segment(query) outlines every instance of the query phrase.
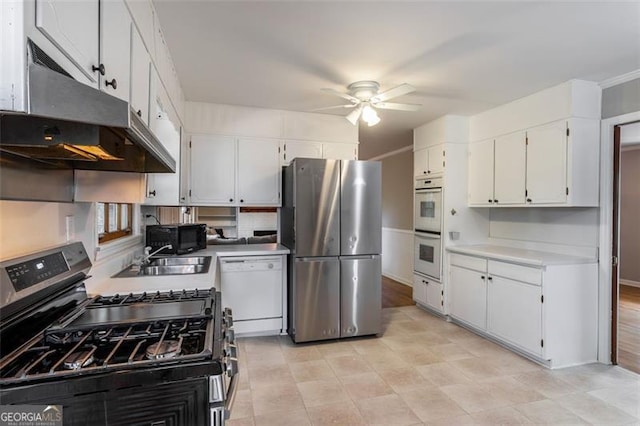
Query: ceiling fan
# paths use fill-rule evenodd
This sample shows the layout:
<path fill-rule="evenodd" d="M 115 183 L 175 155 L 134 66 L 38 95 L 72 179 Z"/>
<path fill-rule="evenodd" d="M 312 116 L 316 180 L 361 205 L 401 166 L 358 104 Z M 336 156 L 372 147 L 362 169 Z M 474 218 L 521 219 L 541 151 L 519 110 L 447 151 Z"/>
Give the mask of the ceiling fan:
<path fill-rule="evenodd" d="M 345 117 L 348 121 L 355 125 L 360 117 L 370 126 L 378 124 L 380 120 L 375 109 L 384 109 L 404 111 L 416 111 L 422 106 L 417 104 L 393 103 L 387 101 L 387 100 L 413 92 L 416 89 L 410 85 L 405 83 L 381 93 L 378 93 L 380 86 L 378 82 L 374 81 L 358 81 L 350 84 L 347 88 L 349 93 L 343 93 L 334 89 L 326 88 L 320 90 L 341 97 L 351 102 L 349 104 L 333 106 L 314 110 L 315 111 L 325 110 L 337 108 L 356 108 Z"/>

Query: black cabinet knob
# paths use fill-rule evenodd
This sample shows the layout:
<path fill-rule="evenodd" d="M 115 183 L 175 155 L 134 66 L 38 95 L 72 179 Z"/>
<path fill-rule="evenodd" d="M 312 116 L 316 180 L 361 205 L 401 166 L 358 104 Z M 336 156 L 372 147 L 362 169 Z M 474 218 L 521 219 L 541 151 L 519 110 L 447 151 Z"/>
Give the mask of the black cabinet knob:
<path fill-rule="evenodd" d="M 483 276 L 482 274 L 481 279 L 484 280 L 485 278 L 484 274 Z"/>
<path fill-rule="evenodd" d="M 239 201 L 242 203 L 245 201 L 242 199 Z"/>
<path fill-rule="evenodd" d="M 528 202 L 532 202 L 532 199 L 528 198 L 525 200 Z"/>
<path fill-rule="evenodd" d="M 429 174 L 432 172 L 429 170 L 426 172 Z"/>
<path fill-rule="evenodd" d="M 500 202 L 496 199 L 492 200 L 495 202 L 493 203 L 497 203 Z"/>
<path fill-rule="evenodd" d="M 136 114 L 140 117 L 142 117 L 142 112 L 139 108 L 139 110 L 137 110 Z"/>
<path fill-rule="evenodd" d="M 488 202 L 491 203 L 494 201 L 491 199 L 489 199 Z"/>
<path fill-rule="evenodd" d="M 149 191 L 149 196 L 156 196 L 156 190 L 152 190 L 154 191 Z"/>
<path fill-rule="evenodd" d="M 490 281 L 492 281 L 493 277 L 489 276 L 486 278 Z"/>
<path fill-rule="evenodd" d="M 105 86 L 112 86 L 113 89 L 117 89 L 117 82 L 115 78 L 114 78 L 110 81 L 105 81 Z"/>
<path fill-rule="evenodd" d="M 427 171 L 423 171 L 423 174 L 427 174 Z"/>
<path fill-rule="evenodd" d="M 231 198 L 230 197 L 229 202 L 233 202 L 233 199 Z"/>
<path fill-rule="evenodd" d="M 105 74 L 105 68 L 104 64 L 100 64 L 97 66 L 92 66 L 92 71 L 94 72 L 98 71 L 103 77 Z"/>

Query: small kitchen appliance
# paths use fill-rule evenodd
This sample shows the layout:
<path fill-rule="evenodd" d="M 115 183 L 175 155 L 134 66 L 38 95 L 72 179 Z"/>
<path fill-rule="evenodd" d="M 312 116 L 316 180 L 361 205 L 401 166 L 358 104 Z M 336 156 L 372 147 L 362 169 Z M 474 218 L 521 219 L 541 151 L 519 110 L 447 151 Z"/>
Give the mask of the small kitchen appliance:
<path fill-rule="evenodd" d="M 170 224 L 166 225 L 146 225 L 146 245 L 153 250 L 157 250 L 165 246 L 169 246 L 157 253 L 163 255 L 168 254 L 187 254 L 207 247 L 207 224 Z"/>

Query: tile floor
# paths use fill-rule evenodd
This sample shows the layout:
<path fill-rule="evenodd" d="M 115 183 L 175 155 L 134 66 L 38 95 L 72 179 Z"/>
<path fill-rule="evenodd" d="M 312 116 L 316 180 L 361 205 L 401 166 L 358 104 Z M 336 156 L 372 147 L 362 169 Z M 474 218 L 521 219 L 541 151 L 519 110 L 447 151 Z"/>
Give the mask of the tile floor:
<path fill-rule="evenodd" d="M 539 366 L 461 328 L 429 314 L 414 306 L 383 309 L 384 332 L 381 338 L 364 338 L 294 346 L 288 336 L 239 339 L 240 385 L 229 425 L 350 425 L 373 424 L 387 425 L 530 424 L 571 424 L 640 425 L 640 375 L 616 367 L 597 364 L 552 371 Z"/>

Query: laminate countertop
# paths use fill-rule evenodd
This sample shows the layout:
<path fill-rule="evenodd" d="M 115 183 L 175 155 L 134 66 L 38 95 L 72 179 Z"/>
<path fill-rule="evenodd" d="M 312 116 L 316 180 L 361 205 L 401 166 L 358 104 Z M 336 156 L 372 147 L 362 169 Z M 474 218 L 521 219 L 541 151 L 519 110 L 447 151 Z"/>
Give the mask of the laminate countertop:
<path fill-rule="evenodd" d="M 86 281 L 87 292 L 91 295 L 107 295 L 175 290 L 206 289 L 213 287 L 218 287 L 217 260 L 220 257 L 285 255 L 289 253 L 289 249 L 280 244 L 273 243 L 267 244 L 219 245 L 210 245 L 205 249 L 192 253 L 183 255 L 180 257 L 208 256 L 212 257 L 209 271 L 204 274 L 194 274 L 154 276 L 140 276 L 120 278 L 112 277 L 94 284 L 90 279 Z"/>
<path fill-rule="evenodd" d="M 493 245 L 461 245 L 446 248 L 448 252 L 487 258 L 525 265 L 541 267 L 552 265 L 560 265 L 581 264 L 596 263 L 597 259 L 586 257 L 576 256 L 540 251 Z"/>

